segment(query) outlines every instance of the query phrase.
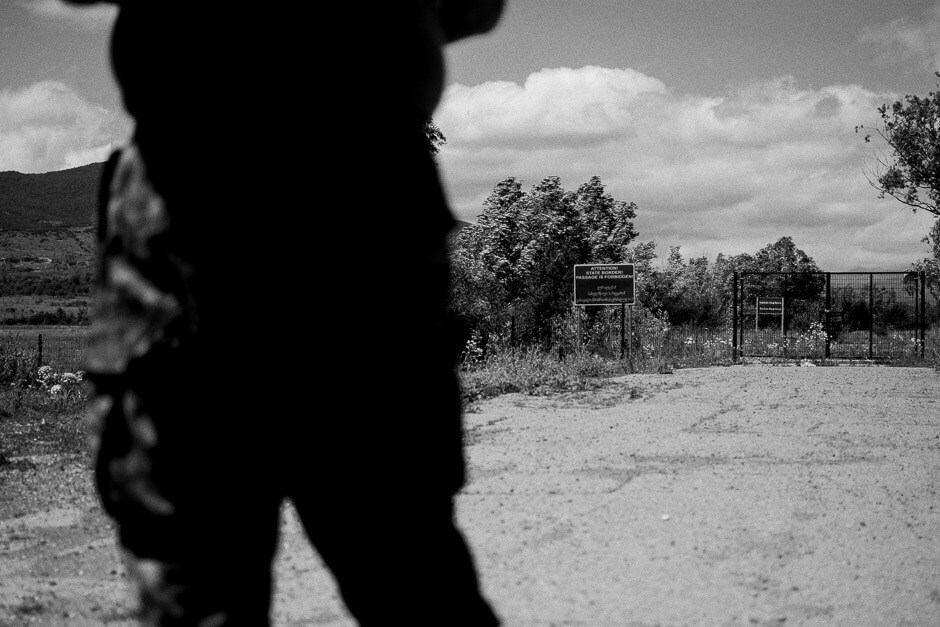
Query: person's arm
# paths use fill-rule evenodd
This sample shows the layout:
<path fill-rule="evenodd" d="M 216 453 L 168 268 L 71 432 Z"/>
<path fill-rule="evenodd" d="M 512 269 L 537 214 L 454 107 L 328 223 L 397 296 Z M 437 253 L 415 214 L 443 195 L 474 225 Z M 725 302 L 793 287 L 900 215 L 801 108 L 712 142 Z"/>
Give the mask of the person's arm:
<path fill-rule="evenodd" d="M 505 0 L 440 0 L 439 7 L 439 19 L 447 42 L 452 42 L 469 36 L 487 32 L 495 26 L 501 16 Z"/>

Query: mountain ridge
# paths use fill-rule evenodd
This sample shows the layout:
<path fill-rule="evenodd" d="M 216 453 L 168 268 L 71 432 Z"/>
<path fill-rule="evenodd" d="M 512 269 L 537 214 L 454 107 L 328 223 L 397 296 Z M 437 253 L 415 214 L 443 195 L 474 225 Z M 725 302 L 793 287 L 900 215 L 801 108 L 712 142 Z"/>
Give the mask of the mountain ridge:
<path fill-rule="evenodd" d="M 98 188 L 104 162 L 46 173 L 22 173 L 14 171 L 0 171 L 0 231 L 56 231 L 77 227 L 88 227 L 94 224 L 98 200 Z"/>

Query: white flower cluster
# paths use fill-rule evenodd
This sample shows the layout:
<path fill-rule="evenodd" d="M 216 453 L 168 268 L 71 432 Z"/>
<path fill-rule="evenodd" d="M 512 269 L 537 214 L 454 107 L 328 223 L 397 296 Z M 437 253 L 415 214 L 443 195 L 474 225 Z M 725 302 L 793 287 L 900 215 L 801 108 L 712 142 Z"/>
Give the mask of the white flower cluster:
<path fill-rule="evenodd" d="M 72 372 L 56 373 L 51 366 L 46 365 L 40 367 L 37 372 L 37 382 L 40 387 L 47 390 L 53 396 L 58 396 L 65 393 L 70 387 L 77 386 L 83 382 L 85 374 L 83 371 Z"/>

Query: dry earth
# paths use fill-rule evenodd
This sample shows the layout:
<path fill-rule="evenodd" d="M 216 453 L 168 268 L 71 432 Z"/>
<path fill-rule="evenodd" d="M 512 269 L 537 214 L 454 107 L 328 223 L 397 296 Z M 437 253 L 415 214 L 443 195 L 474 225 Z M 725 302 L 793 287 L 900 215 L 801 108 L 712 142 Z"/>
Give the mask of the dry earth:
<path fill-rule="evenodd" d="M 597 391 L 544 397 L 507 395 L 475 405 L 465 418 L 470 480 L 458 499 L 458 519 L 474 550 L 485 592 L 507 625 L 940 625 L 940 375 L 929 369 L 872 367 L 793 367 L 750 365 L 621 377 Z M 0 624 L 129 624 L 132 613 L 124 570 L 112 542 L 112 531 L 95 503 L 81 455 L 16 458 L 0 475 L 0 496 L 18 505 L 0 511 Z M 281 549 L 275 566 L 277 585 L 273 614 L 275 624 L 351 625 L 331 578 L 306 542 L 290 507 L 285 505 Z M 407 608 L 420 613 L 420 593 Z"/>

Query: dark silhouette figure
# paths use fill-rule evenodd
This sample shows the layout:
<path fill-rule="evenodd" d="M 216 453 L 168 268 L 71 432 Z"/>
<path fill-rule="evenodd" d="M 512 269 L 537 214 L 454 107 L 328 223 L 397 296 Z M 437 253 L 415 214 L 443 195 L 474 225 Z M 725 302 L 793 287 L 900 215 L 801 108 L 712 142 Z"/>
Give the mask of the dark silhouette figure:
<path fill-rule="evenodd" d="M 131 144 L 111 157 L 102 186 L 99 272 L 88 370 L 94 384 L 91 407 L 98 488 L 106 510 L 116 520 L 130 573 L 139 588 L 143 621 L 164 624 L 266 624 L 280 503 L 292 500 L 310 539 L 334 575 L 348 609 L 364 624 L 497 624 L 497 619 L 481 595 L 471 553 L 454 523 L 453 498 L 465 481 L 460 406 L 452 338 L 445 313 L 449 276 L 445 237 L 454 224 L 422 131 L 442 92 L 444 43 L 493 28 L 503 0 L 414 0 L 402 2 L 315 3 L 295 15 L 292 6 L 218 5 L 129 0 L 121 4 L 112 39 L 112 64 L 136 127 Z"/>

